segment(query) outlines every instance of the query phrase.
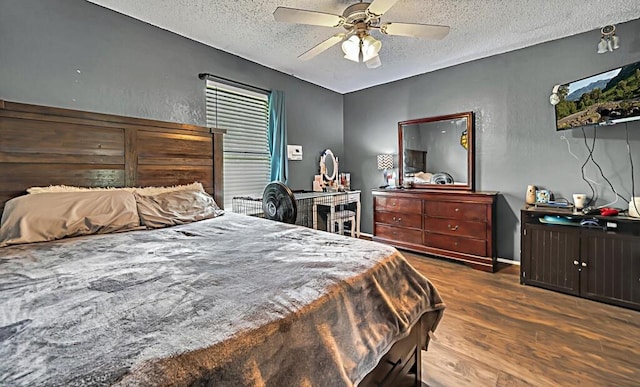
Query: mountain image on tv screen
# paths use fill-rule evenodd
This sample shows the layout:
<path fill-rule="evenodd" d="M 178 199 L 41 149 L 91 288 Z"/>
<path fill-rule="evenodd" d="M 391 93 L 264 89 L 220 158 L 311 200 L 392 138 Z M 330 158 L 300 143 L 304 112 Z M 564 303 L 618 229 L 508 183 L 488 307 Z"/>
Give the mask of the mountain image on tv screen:
<path fill-rule="evenodd" d="M 560 86 L 558 93 L 560 101 L 555 107 L 557 126 L 558 130 L 591 125 L 606 125 L 635 120 L 640 120 L 640 62 L 629 65 Z"/>

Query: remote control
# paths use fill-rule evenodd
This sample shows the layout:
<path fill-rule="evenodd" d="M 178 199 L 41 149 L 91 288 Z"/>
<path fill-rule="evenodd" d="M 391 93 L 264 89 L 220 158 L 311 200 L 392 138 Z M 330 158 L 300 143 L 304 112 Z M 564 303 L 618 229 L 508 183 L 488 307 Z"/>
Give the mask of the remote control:
<path fill-rule="evenodd" d="M 583 208 L 582 212 L 586 215 L 592 215 L 596 214 L 598 215 L 600 214 L 600 210 L 596 207 L 592 206 L 588 206 L 588 207 Z"/>

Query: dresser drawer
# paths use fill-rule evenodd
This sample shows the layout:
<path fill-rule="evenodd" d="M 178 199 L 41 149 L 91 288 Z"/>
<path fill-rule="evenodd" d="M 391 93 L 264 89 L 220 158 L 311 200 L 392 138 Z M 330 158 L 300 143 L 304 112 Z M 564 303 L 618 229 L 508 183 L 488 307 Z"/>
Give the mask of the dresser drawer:
<path fill-rule="evenodd" d="M 427 232 L 425 232 L 425 245 L 446 250 L 481 256 L 487 256 L 486 247 L 486 240 L 452 236 Z"/>
<path fill-rule="evenodd" d="M 450 235 L 471 237 L 481 239 L 486 239 L 487 235 L 487 227 L 486 223 L 456 219 L 432 218 L 425 217 L 425 224 L 424 228 L 426 232 L 431 232 Z"/>
<path fill-rule="evenodd" d="M 496 269 L 496 258 L 495 211 L 497 192 L 475 192 L 411 189 L 384 190 L 373 190 L 374 227 L 373 228 L 374 240 L 400 247 L 409 250 L 460 261 L 477 269 L 491 271 Z"/>
<path fill-rule="evenodd" d="M 407 214 L 391 212 L 375 212 L 375 221 L 378 223 L 383 223 L 394 226 L 414 228 L 422 228 L 422 215 L 418 213 L 416 214 Z"/>
<path fill-rule="evenodd" d="M 391 226 L 383 224 L 375 224 L 374 235 L 379 238 L 415 244 L 422 244 L 422 231 L 419 229 L 413 229 Z"/>
<path fill-rule="evenodd" d="M 418 200 L 402 198 L 384 197 L 374 197 L 374 207 L 376 211 L 387 211 L 403 213 L 416 214 L 422 214 L 422 201 Z"/>
<path fill-rule="evenodd" d="M 425 201 L 424 212 L 426 216 L 435 217 L 471 220 L 485 222 L 487 221 L 487 205 L 470 203 L 459 203 L 439 201 Z"/>

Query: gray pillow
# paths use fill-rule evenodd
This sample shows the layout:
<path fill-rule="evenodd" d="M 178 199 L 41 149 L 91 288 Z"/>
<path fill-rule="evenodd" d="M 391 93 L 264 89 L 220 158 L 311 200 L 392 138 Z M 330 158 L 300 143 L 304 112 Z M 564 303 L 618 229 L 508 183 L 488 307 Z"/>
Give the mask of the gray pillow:
<path fill-rule="evenodd" d="M 10 200 L 6 203 L 0 224 L 0 247 L 8 245 L 56 240 L 66 237 L 113 232 L 133 229 L 140 226 L 140 219 L 138 215 L 134 196 L 131 192 L 121 191 L 89 191 L 87 192 L 64 192 L 31 194 L 18 197 Z"/>
<path fill-rule="evenodd" d="M 158 228 L 189 223 L 222 215 L 225 212 L 219 208 L 215 201 L 208 193 L 201 191 L 174 191 L 151 195 L 134 194 L 142 224 L 150 228 Z"/>

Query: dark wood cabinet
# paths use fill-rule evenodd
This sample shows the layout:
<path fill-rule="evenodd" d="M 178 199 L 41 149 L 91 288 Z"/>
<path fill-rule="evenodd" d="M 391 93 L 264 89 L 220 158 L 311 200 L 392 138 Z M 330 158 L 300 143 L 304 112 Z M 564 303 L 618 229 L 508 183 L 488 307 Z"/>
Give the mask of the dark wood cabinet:
<path fill-rule="evenodd" d="M 630 235 L 611 232 L 605 233 L 585 230 L 582 234 L 581 243 L 581 271 L 580 282 L 581 296 L 595 300 L 640 310 L 640 235 Z M 634 221 L 636 226 L 640 229 L 640 221 Z"/>
<path fill-rule="evenodd" d="M 394 190 L 373 190 L 374 204 L 374 240 L 405 249 L 457 260 L 484 271 L 495 271 L 496 266 L 495 235 L 493 230 L 495 222 L 495 204 L 497 193 L 493 192 L 431 191 L 421 189 L 402 189 Z"/>
<path fill-rule="evenodd" d="M 521 255 L 521 276 L 524 283 L 570 294 L 579 295 L 579 272 L 574 264 L 579 258 L 580 238 L 578 229 L 563 227 L 550 227 L 540 224 L 527 224 L 523 233 Z"/>
<path fill-rule="evenodd" d="M 521 235 L 521 283 L 544 288 L 633 309 L 640 310 L 640 220 L 624 217 L 611 217 L 587 216 L 566 210 L 528 207 L 521 211 L 522 230 Z M 571 225 L 545 223 L 546 217 L 559 217 L 563 220 L 571 220 Z M 580 225 L 580 221 L 585 218 L 596 219 L 598 226 L 584 227 Z"/>

